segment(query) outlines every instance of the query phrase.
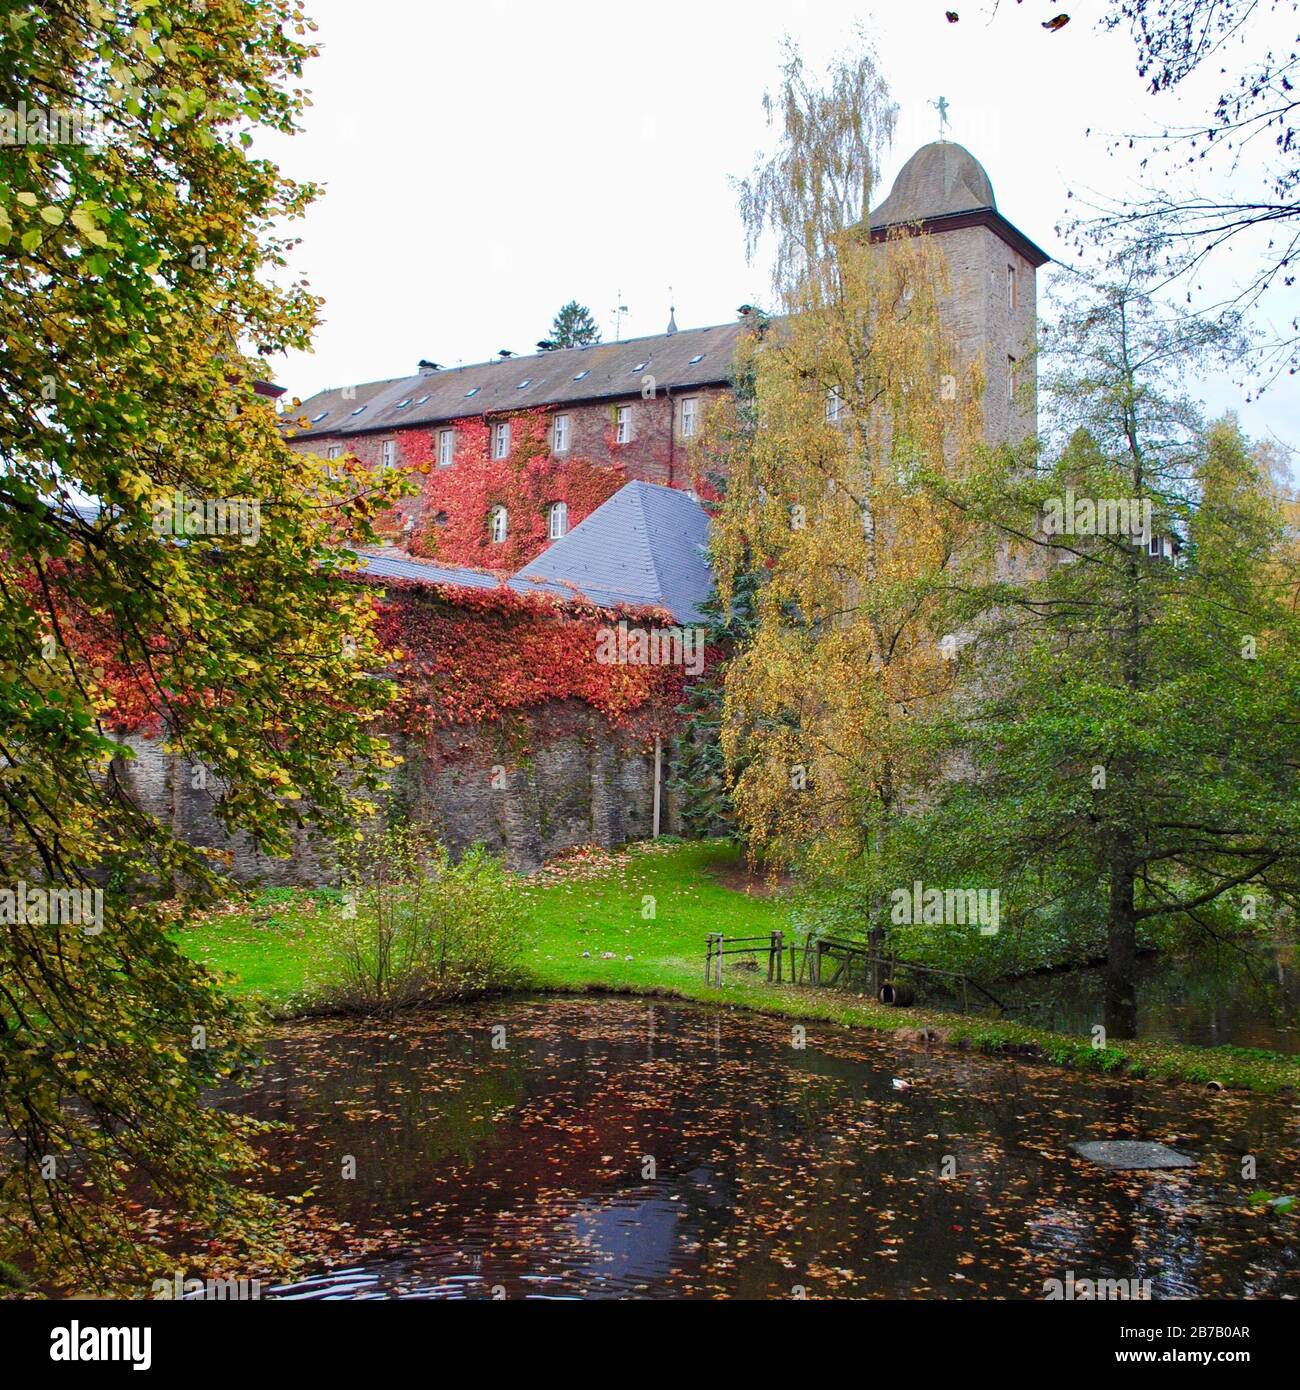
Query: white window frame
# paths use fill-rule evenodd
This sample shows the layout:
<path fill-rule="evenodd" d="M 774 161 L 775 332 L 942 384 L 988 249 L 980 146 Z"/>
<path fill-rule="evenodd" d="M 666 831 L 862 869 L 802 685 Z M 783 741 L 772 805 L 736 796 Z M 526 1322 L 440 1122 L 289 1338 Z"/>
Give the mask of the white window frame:
<path fill-rule="evenodd" d="M 330 444 L 327 448 L 327 459 L 332 460 L 339 458 L 341 456 L 342 448 L 341 444 Z"/>
<path fill-rule="evenodd" d="M 699 397 L 688 397 L 681 400 L 681 437 L 687 439 L 695 437 L 697 427 Z"/>
<path fill-rule="evenodd" d="M 510 448 L 510 422 L 497 422 L 493 427 L 493 448 L 492 455 L 494 460 L 503 460 L 509 456 Z"/>
<path fill-rule="evenodd" d="M 630 405 L 616 406 L 615 425 L 615 444 L 626 444 L 632 442 L 632 409 Z"/>
<path fill-rule="evenodd" d="M 508 510 L 503 504 L 496 504 L 489 510 L 489 531 L 491 541 L 496 544 L 504 543 L 509 534 L 509 523 Z"/>
<path fill-rule="evenodd" d="M 843 405 L 843 399 L 837 387 L 833 387 L 828 390 L 826 395 L 825 418 L 828 423 L 837 424 L 841 421 Z"/>
<path fill-rule="evenodd" d="M 384 439 L 381 444 L 381 465 L 385 468 L 391 468 L 395 465 L 396 453 L 395 439 Z"/>
<path fill-rule="evenodd" d="M 561 538 L 568 533 L 568 511 L 567 504 L 563 501 L 555 501 L 548 507 L 548 538 L 553 541 Z"/>
<path fill-rule="evenodd" d="M 455 451 L 455 429 L 446 428 L 439 431 L 437 465 L 441 467 L 449 467 L 454 463 Z"/>
<path fill-rule="evenodd" d="M 553 452 L 558 454 L 567 453 L 570 448 L 570 417 L 566 412 L 553 417 Z"/>
<path fill-rule="evenodd" d="M 1015 399 L 1017 362 L 1015 357 L 1009 354 L 1007 355 L 1006 397 L 1008 404 L 1014 404 Z"/>

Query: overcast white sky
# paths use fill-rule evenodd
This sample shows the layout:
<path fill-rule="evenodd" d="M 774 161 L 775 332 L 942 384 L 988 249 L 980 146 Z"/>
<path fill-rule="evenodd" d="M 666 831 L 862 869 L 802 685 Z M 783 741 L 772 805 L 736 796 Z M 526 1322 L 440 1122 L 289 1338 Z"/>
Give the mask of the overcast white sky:
<path fill-rule="evenodd" d="M 885 185 L 913 150 L 938 134 L 935 98 L 949 99 L 952 138 L 967 146 L 990 173 L 1001 212 L 1055 257 L 1070 255 L 1054 232 L 1071 190 L 1122 196 L 1135 185 L 1137 155 L 1111 154 L 1107 133 L 1154 129 L 1177 119 L 1174 103 L 1146 95 L 1128 34 L 1100 32 L 1098 3 L 992 0 L 822 0 L 802 5 L 771 0 L 661 0 L 652 6 L 578 0 L 482 0 L 462 6 L 413 0 L 312 0 L 323 54 L 307 70 L 313 102 L 298 138 L 260 143 L 293 177 L 322 181 L 327 191 L 299 227 L 303 240 L 294 262 L 326 304 L 313 352 L 273 364 L 277 379 L 295 394 L 413 372 L 421 356 L 449 365 L 492 358 L 500 347 L 530 353 L 564 300 L 589 304 L 607 339 L 615 337 L 614 307 L 626 303 L 622 337 L 662 332 L 672 298 L 681 328 L 730 321 L 741 303 L 770 301 L 766 266 L 747 266 L 731 177 L 747 175 L 768 139 L 760 98 L 775 80 L 783 35 L 796 39 L 814 71 L 852 40 L 859 20 L 873 35 L 901 114 Z M 1255 405 L 1230 380 L 1211 381 L 1204 392 L 1212 409 L 1238 408 L 1249 430 L 1299 444 L 1296 382 L 1287 378 Z M 1062 31 L 1048 34 L 1039 24 L 1063 8 L 1074 17 Z M 1279 321 L 1295 307 L 1275 298 L 1271 312 Z"/>

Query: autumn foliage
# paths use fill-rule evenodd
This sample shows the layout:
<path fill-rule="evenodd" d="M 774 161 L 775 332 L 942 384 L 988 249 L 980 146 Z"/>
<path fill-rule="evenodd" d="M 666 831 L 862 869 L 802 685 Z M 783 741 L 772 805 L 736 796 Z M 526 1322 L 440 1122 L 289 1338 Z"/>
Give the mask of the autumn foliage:
<path fill-rule="evenodd" d="M 426 431 L 408 431 L 403 438 L 407 467 L 427 472 L 421 492 L 417 526 L 409 545 L 412 555 L 508 573 L 526 564 L 548 546 L 548 509 L 553 502 L 566 502 L 570 529 L 620 489 L 629 479 L 623 466 L 605 465 L 551 452 L 549 434 L 550 412 L 539 409 L 511 415 L 509 455 L 503 459 L 492 458 L 492 421 L 476 416 L 454 422 L 456 444 L 454 465 L 437 467 L 437 434 L 445 425 Z M 491 541 L 488 518 L 492 507 L 503 505 L 509 514 L 509 534 L 503 542 Z"/>
<path fill-rule="evenodd" d="M 669 730 L 681 699 L 684 674 L 680 667 L 604 664 L 597 660 L 599 628 L 623 621 L 648 626 L 672 621 L 655 610 L 621 610 L 617 615 L 584 603 L 565 602 L 549 594 L 401 583 L 389 586 L 377 602 L 379 639 L 400 655 L 393 670 L 400 691 L 392 709 L 393 724 L 409 735 L 430 734 L 445 727 L 499 721 L 510 715 L 554 701 L 577 698 L 603 714 L 613 727 L 648 735 Z"/>

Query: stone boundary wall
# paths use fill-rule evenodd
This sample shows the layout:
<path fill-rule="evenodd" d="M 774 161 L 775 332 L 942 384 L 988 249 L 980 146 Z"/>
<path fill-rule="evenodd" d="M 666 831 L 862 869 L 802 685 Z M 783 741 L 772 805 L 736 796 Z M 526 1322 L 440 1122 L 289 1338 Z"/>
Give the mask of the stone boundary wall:
<path fill-rule="evenodd" d="M 481 725 L 440 730 L 431 741 L 392 733 L 393 746 L 406 760 L 391 773 L 385 814 L 392 823 L 428 823 L 456 855 L 478 842 L 503 855 L 510 869 L 529 872 L 565 848 L 590 843 L 607 848 L 652 835 L 655 756 L 638 740 L 612 729 L 602 715 L 579 700 L 564 700 L 536 708 L 506 725 Z M 290 857 L 276 860 L 257 853 L 245 836 L 229 837 L 211 811 L 220 787 L 214 778 L 197 776 L 193 763 L 164 751 L 161 740 L 128 734 L 120 739 L 135 755 L 117 760 L 117 771 L 142 808 L 191 845 L 233 852 L 230 872 L 239 883 L 314 887 L 334 881 L 335 873 L 327 846 L 312 844 L 305 833 L 297 837 Z M 680 833 L 677 800 L 662 786 L 661 832 Z M 669 746 L 664 740 L 662 784 L 668 782 Z"/>

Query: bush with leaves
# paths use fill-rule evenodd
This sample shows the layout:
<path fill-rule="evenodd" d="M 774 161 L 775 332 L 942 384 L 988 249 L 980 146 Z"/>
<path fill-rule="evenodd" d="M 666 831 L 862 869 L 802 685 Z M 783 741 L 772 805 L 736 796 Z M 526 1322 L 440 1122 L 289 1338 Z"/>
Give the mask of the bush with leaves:
<path fill-rule="evenodd" d="M 516 886 L 499 858 L 477 845 L 454 864 L 444 846 L 412 827 L 391 827 L 362 839 L 345 857 L 342 900 L 327 931 L 322 979 L 310 989 L 315 1007 L 323 1011 L 381 1015 L 422 1003 L 464 998 L 509 985 L 516 979 L 520 949 L 521 906 Z"/>

